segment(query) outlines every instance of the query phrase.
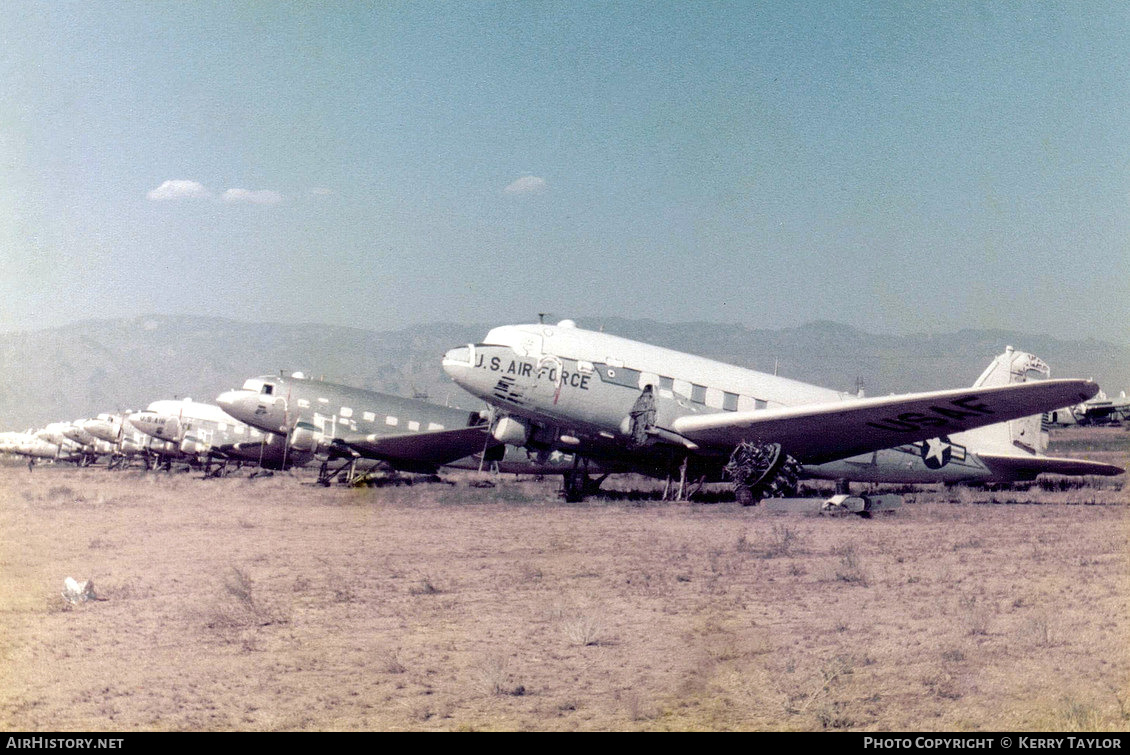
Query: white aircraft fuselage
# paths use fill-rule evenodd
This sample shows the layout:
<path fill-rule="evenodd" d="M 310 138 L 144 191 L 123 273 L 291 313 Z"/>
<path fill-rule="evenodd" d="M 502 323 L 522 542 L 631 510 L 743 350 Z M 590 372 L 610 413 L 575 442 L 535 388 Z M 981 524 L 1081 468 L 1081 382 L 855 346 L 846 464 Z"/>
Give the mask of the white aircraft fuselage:
<path fill-rule="evenodd" d="M 276 436 L 290 448 L 311 452 L 323 458 L 364 458 L 384 462 L 396 470 L 431 472 L 442 466 L 540 474 L 559 472 L 571 468 L 572 458 L 559 453 L 547 454 L 537 459 L 490 439 L 481 413 L 307 378 L 298 373 L 288 376 L 265 376 L 248 379 L 241 389 L 224 392 L 216 401 L 232 417 Z"/>
<path fill-rule="evenodd" d="M 208 456 L 259 462 L 268 467 L 299 466 L 311 461 L 312 454 L 290 451 L 274 436 L 234 419 L 217 405 L 186 400 L 160 400 L 151 403 L 145 411 L 130 414 L 128 420 L 136 429 L 168 445 L 159 454 L 195 458 Z"/>
<path fill-rule="evenodd" d="M 861 397 L 575 326 L 570 320 L 555 325 L 530 324 L 492 328 L 482 343 L 451 349 L 442 360 L 445 371 L 460 386 L 496 407 L 501 417 L 492 429 L 496 438 L 510 444 L 566 450 L 598 461 L 605 467 L 669 475 L 672 463 L 687 459 L 717 477 L 736 445 L 748 441 L 777 443 L 803 466 L 804 475 L 861 481 L 918 482 L 1030 479 L 1036 475 L 1026 457 L 1041 458 L 1021 441 L 993 452 L 1007 463 L 988 464 L 966 446 L 974 443 L 967 430 L 1041 413 L 1065 397 L 1092 396 L 1099 388 L 1088 381 L 1047 380 L 1019 385 L 986 385 L 965 389 L 865 399 Z M 1083 464 L 1087 471 L 1069 471 L 1068 465 L 1042 472 L 1120 474 L 1118 467 Z"/>
<path fill-rule="evenodd" d="M 33 458 L 53 459 L 60 458 L 69 458 L 69 452 L 63 450 L 57 445 L 38 436 L 31 432 L 5 432 L 0 434 L 0 453 L 8 453 Z"/>

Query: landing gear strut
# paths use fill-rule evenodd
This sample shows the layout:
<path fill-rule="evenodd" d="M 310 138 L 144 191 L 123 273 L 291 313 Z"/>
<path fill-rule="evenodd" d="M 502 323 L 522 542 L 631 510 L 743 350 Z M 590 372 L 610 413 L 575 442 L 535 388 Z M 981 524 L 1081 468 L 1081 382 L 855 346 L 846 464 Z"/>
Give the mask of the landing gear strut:
<path fill-rule="evenodd" d="M 684 456 L 678 468 L 678 480 L 673 497 L 671 489 L 674 477 L 672 471 L 669 469 L 661 500 L 690 501 L 704 487 L 706 480 L 706 475 L 698 476 L 696 480 L 688 479 L 689 456 Z"/>
<path fill-rule="evenodd" d="M 356 458 L 349 458 L 335 469 L 331 468 L 329 460 L 323 462 L 320 469 L 317 484 L 327 487 L 340 475 L 345 483 L 352 483 L 356 475 Z"/>
<path fill-rule="evenodd" d="M 743 441 L 734 451 L 724 470 L 733 483 L 737 500 L 744 506 L 754 505 L 764 498 L 793 496 L 796 492 L 800 465 L 785 453 L 778 443 L 761 444 Z"/>
<path fill-rule="evenodd" d="M 608 477 L 607 473 L 596 479 L 591 478 L 588 473 L 588 460 L 575 457 L 573 468 L 563 475 L 563 495 L 566 502 L 574 503 L 583 501 L 586 496 L 597 493 L 602 482 Z"/>
<path fill-rule="evenodd" d="M 225 457 L 213 458 L 212 454 L 206 457 L 203 472 L 203 479 L 212 478 L 222 478 L 227 476 L 232 472 L 229 469 L 229 460 Z M 243 466 L 243 461 L 236 461 L 234 468 L 236 470 L 241 470 Z M 213 469 L 213 463 L 217 463 Z"/>

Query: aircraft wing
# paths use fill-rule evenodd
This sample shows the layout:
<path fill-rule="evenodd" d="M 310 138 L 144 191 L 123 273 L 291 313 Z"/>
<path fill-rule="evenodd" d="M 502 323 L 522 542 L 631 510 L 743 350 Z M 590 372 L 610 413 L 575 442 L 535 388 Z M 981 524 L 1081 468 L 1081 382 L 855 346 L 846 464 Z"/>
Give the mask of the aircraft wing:
<path fill-rule="evenodd" d="M 703 447 L 731 448 L 744 441 L 781 444 L 787 453 L 802 463 L 820 463 L 963 431 L 986 425 L 1041 413 L 1049 408 L 1077 403 L 1098 393 L 1098 384 L 1083 380 L 1045 380 L 1036 382 L 899 395 L 791 407 L 681 416 L 674 421 L 671 430 Z"/>
<path fill-rule="evenodd" d="M 395 465 L 401 461 L 405 467 L 425 465 L 440 466 L 476 453 L 499 443 L 487 434 L 487 427 L 483 425 L 449 430 L 415 432 L 390 435 L 350 435 L 337 439 L 365 457 L 386 460 Z"/>
<path fill-rule="evenodd" d="M 1068 458 L 1037 456 L 1026 454 L 1018 454 L 1014 455 L 977 452 L 976 456 L 1002 478 L 1020 480 L 1032 480 L 1039 474 L 1045 473 L 1067 475 L 1089 475 L 1112 476 L 1122 474 L 1126 471 L 1118 466 L 1092 461 Z"/>

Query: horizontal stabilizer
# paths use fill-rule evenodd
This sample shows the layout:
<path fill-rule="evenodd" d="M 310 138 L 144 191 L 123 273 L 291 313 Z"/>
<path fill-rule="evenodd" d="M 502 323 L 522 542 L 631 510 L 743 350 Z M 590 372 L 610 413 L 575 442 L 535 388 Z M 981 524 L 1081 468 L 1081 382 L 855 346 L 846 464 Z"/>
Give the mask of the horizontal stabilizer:
<path fill-rule="evenodd" d="M 1122 474 L 1126 471 L 1115 465 L 1079 459 L 1056 457 L 1036 456 L 1027 454 L 1005 455 L 977 452 L 977 457 L 982 461 L 1001 479 L 1020 480 L 1033 480 L 1038 474 L 1083 475 L 1114 476 Z"/>
<path fill-rule="evenodd" d="M 450 430 L 430 431 L 389 435 L 349 435 L 338 439 L 365 457 L 386 461 L 399 468 L 410 469 L 425 466 L 441 466 L 500 444 L 486 433 L 488 428 L 484 425 Z"/>
<path fill-rule="evenodd" d="M 1034 382 L 890 396 L 791 407 L 681 416 L 673 421 L 671 430 L 705 447 L 731 448 L 742 442 L 779 443 L 792 457 L 805 464 L 816 464 L 947 435 L 1042 412 L 1055 407 L 1083 401 L 1099 392 L 1097 384 L 1082 380 L 1045 380 Z"/>

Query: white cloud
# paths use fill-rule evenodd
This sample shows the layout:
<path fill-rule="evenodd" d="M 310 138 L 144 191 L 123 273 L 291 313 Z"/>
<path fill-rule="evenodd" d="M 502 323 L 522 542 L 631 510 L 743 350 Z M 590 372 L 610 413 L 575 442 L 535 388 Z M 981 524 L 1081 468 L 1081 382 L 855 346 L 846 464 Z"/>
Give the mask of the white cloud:
<path fill-rule="evenodd" d="M 272 190 L 252 190 L 235 188 L 231 188 L 224 192 L 222 198 L 224 202 L 231 203 L 238 203 L 243 202 L 262 205 L 271 205 L 280 203 L 283 198 L 280 193 Z"/>
<path fill-rule="evenodd" d="M 542 178 L 536 176 L 528 175 L 517 179 L 507 186 L 504 190 L 506 194 L 534 194 L 544 191 L 547 185 L 546 181 Z"/>
<path fill-rule="evenodd" d="M 208 198 L 212 196 L 211 192 L 198 182 L 187 180 L 166 180 L 158 187 L 148 192 L 146 196 L 150 201 L 167 201 L 171 200 Z"/>

